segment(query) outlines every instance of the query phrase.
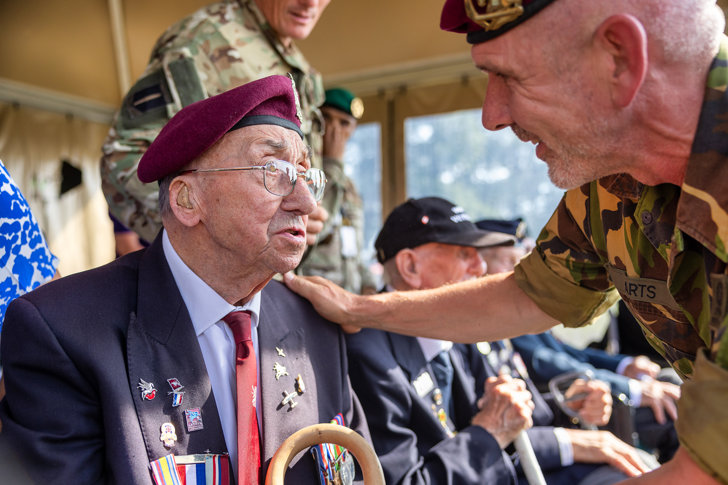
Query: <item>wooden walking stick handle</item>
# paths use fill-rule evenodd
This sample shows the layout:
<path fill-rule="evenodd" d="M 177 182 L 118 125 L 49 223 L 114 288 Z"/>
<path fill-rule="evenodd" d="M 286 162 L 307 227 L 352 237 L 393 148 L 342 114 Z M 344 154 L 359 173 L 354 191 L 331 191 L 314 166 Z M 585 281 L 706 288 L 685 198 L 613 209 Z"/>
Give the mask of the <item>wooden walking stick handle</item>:
<path fill-rule="evenodd" d="M 337 424 L 321 423 L 305 427 L 288 437 L 280 446 L 272 458 L 266 476 L 265 485 L 283 485 L 286 470 L 293 458 L 300 452 L 309 447 L 322 443 L 332 443 L 343 446 L 353 454 L 362 469 L 364 484 L 369 485 L 385 485 L 382 469 L 376 454 L 369 443 L 357 433 L 351 429 Z"/>

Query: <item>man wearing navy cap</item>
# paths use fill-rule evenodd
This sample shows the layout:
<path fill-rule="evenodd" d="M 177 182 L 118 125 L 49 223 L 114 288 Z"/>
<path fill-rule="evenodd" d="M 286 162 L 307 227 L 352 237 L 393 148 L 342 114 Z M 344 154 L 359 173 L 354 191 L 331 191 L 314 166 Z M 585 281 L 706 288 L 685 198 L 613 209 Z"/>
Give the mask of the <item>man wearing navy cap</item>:
<path fill-rule="evenodd" d="M 521 140 L 535 144 L 537 156 L 547 163 L 551 180 L 568 192 L 538 238 L 537 246 L 512 272 L 463 283 L 453 288 L 407 296 L 349 297 L 296 277 L 290 286 L 313 300 L 318 310 L 337 322 L 475 341 L 541 332 L 560 321 L 569 326 L 585 325 L 621 297 L 638 320 L 647 338 L 684 379 L 677 426 L 681 446 L 672 461 L 640 479 L 646 483 L 728 483 L 728 463 L 724 451 L 728 446 L 728 366 L 728 148 L 725 120 L 728 109 L 728 42 L 723 35 L 725 18 L 714 0 L 622 0 L 600 1 L 566 0 L 446 0 L 441 19 L 442 29 L 466 34 L 476 67 L 488 74 L 489 83 L 483 107 L 482 124 L 491 131 L 510 127 Z M 456 324 L 445 329 L 438 323 L 444 310 Z"/>
<path fill-rule="evenodd" d="M 224 484 L 231 471 L 238 484 L 258 484 L 281 441 L 306 425 L 335 420 L 368 436 L 365 421 L 349 384 L 342 331 L 320 318 L 309 304 L 270 278 L 297 267 L 306 246 L 306 219 L 324 192 L 324 172 L 311 167 L 310 152 L 302 140 L 301 117 L 291 78 L 273 75 L 190 105 L 173 117 L 142 157 L 137 174 L 143 182 L 158 182 L 164 229 L 148 249 L 127 255 L 106 266 L 62 279 L 18 299 L 8 308 L 2 342 L 7 394 L 0 410 L 5 433 L 36 479 L 48 483 L 170 484 L 164 469 L 175 470 L 191 484 L 194 475 L 214 471 Z M 320 475 L 335 471 L 330 461 L 322 467 L 308 452 L 293 460 L 286 477 L 296 483 L 318 484 Z M 342 462 L 353 467 L 352 460 L 342 455 Z"/>
<path fill-rule="evenodd" d="M 504 452 L 519 432 L 533 422 L 535 426 L 527 431 L 540 466 L 549 484 L 609 484 L 624 479 L 626 475 L 604 464 L 611 462 L 632 476 L 647 469 L 633 448 L 604 431 L 573 430 L 553 427 L 554 415 L 535 388 L 523 380 L 499 375 L 506 372 L 503 366 L 484 356 L 485 346 L 457 344 L 444 340 L 412 337 L 373 329 L 364 330 L 347 336 L 351 381 L 367 414 L 373 442 L 389 485 L 512 483 L 516 478 L 510 457 Z M 487 268 L 478 253 L 481 249 L 501 245 L 512 246 L 515 238 L 506 234 L 483 231 L 475 226 L 464 209 L 438 196 L 407 200 L 395 208 L 387 218 L 376 240 L 377 258 L 383 265 L 388 291 L 407 291 L 436 288 L 482 276 Z M 591 392 L 580 410 L 596 424 L 605 424 L 612 409 L 608 389 L 588 385 L 572 392 Z M 440 325 L 447 326 L 452 322 L 445 317 Z M 521 472 L 520 483 L 526 481 Z"/>
<path fill-rule="evenodd" d="M 322 276 L 350 291 L 357 293 L 372 293 L 376 291 L 376 281 L 363 258 L 364 242 L 364 215 L 363 204 L 354 183 L 345 173 L 344 156 L 347 143 L 353 134 L 364 110 L 362 100 L 344 88 L 331 88 L 326 91 L 326 99 L 321 109 L 325 124 L 323 151 L 323 168 L 327 178 L 327 184 L 322 204 L 328 213 L 329 218 L 297 270 L 297 274 Z"/>

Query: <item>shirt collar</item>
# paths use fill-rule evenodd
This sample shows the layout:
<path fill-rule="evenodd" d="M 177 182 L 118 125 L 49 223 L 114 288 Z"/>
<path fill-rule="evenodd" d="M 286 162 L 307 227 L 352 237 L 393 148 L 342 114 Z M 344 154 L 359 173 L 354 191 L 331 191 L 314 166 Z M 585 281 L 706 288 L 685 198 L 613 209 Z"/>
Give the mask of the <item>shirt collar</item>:
<path fill-rule="evenodd" d="M 431 361 L 434 357 L 442 351 L 449 351 L 454 344 L 450 341 L 422 337 L 416 337 L 425 358 L 427 362 Z M 399 291 L 387 283 L 385 286 L 385 291 L 390 292 Z"/>
<path fill-rule="evenodd" d="M 441 340 L 422 337 L 417 337 L 418 342 L 427 361 L 431 361 L 436 355 L 443 351 L 448 351 L 453 347 L 453 342 Z"/>
<path fill-rule="evenodd" d="M 187 308 L 196 333 L 199 336 L 229 313 L 233 311 L 242 310 L 251 311 L 252 328 L 257 328 L 259 320 L 261 296 L 259 291 L 243 306 L 234 306 L 226 301 L 189 268 L 175 251 L 165 229 L 162 236 L 163 250 L 169 266 L 178 288 Z"/>

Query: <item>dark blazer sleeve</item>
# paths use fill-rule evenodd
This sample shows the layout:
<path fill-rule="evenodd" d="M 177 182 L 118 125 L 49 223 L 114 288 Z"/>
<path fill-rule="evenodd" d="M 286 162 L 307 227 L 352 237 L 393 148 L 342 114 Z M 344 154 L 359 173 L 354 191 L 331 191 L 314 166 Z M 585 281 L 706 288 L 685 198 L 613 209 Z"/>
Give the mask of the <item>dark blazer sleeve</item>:
<path fill-rule="evenodd" d="M 104 453 L 101 411 L 96 390 L 84 376 L 63 348 L 35 306 L 23 297 L 10 303 L 3 328 L 2 351 L 5 383 L 7 394 L 2 403 L 3 432 L 20 458 L 31 457 L 44 465 L 36 470 L 29 469 L 34 478 L 49 483 L 103 483 Z"/>
<path fill-rule="evenodd" d="M 511 483 L 512 471 L 511 464 L 493 437 L 481 427 L 469 426 L 461 430 L 453 437 L 448 439 L 439 425 L 431 426 L 432 418 L 426 414 L 430 411 L 418 405 L 408 377 L 396 361 L 385 332 L 373 330 L 364 330 L 358 333 L 347 336 L 350 372 L 353 387 L 360 399 L 367 415 L 373 442 L 384 471 L 386 484 L 460 484 Z"/>
<path fill-rule="evenodd" d="M 589 354 L 583 353 L 577 349 L 571 348 L 557 341 L 554 337 L 545 333 L 537 335 L 524 335 L 511 340 L 515 348 L 521 355 L 528 368 L 530 376 L 538 385 L 546 385 L 550 379 L 564 373 L 571 372 L 582 372 L 589 371 L 593 373 L 595 377 L 610 384 L 613 394 L 623 393 L 629 396 L 629 378 L 615 373 L 611 370 L 598 368 L 589 361 Z M 609 364 L 616 369 L 616 365 L 613 361 Z M 607 359 L 601 359 L 597 363 L 604 363 Z"/>

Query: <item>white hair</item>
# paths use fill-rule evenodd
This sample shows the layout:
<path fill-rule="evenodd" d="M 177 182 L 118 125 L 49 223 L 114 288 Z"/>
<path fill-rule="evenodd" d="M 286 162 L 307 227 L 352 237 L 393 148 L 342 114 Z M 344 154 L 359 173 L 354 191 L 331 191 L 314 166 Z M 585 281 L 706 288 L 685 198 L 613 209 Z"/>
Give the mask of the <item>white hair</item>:
<path fill-rule="evenodd" d="M 653 47 L 662 51 L 664 60 L 669 63 L 677 63 L 689 66 L 704 66 L 717 52 L 720 34 L 725 26 L 725 16 L 714 0 L 612 0 L 607 2 L 592 0 L 559 0 L 555 5 L 560 5 L 560 9 L 545 9 L 543 16 L 547 24 L 547 31 L 560 33 L 552 38 L 555 42 L 543 43 L 543 55 L 554 60 L 563 69 L 569 69 L 568 63 L 575 61 L 562 54 L 568 50 L 586 47 L 591 41 L 593 33 L 603 21 L 611 15 L 622 13 L 633 15 L 641 22 Z"/>

